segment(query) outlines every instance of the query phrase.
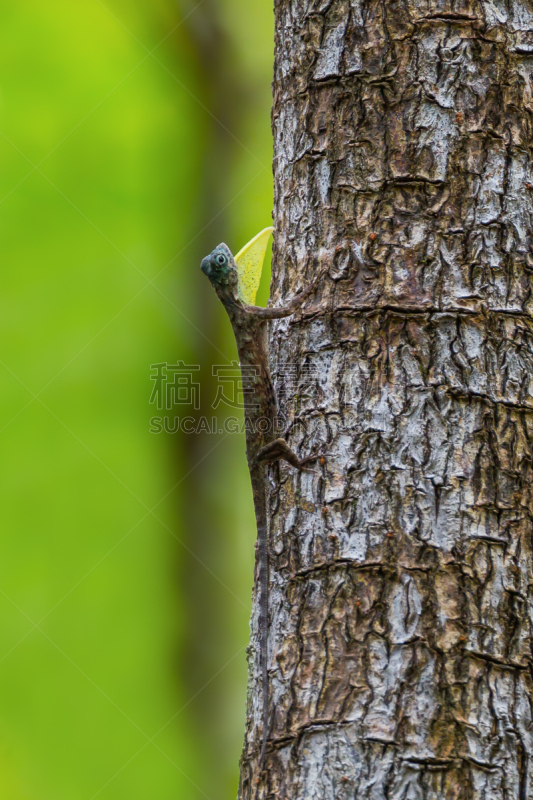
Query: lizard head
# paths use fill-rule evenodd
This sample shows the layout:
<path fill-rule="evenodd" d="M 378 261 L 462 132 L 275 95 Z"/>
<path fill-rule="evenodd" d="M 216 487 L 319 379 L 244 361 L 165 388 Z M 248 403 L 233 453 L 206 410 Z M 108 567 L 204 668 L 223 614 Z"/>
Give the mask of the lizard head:
<path fill-rule="evenodd" d="M 222 242 L 207 256 L 201 261 L 201 269 L 208 278 L 219 296 L 228 296 L 233 299 L 237 299 L 238 293 L 238 274 L 234 258 L 229 248 Z"/>

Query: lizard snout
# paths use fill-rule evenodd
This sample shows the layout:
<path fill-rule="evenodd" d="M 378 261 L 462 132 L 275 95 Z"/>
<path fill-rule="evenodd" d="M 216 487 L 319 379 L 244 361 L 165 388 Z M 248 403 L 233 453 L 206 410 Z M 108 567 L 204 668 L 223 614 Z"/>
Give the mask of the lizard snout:
<path fill-rule="evenodd" d="M 211 266 L 209 258 L 204 258 L 201 263 L 201 269 L 204 274 L 209 277 L 211 273 Z"/>

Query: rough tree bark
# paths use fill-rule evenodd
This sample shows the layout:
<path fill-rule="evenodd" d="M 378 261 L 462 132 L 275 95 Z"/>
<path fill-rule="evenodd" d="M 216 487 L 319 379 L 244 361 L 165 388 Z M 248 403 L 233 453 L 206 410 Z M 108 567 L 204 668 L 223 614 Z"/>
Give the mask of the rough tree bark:
<path fill-rule="evenodd" d="M 533 6 L 529 0 L 277 0 L 273 125 L 275 141 L 275 216 L 274 304 L 293 295 L 324 265 L 330 273 L 323 289 L 299 320 L 276 323 L 271 338 L 273 372 L 289 428 L 299 422 L 288 442 L 304 455 L 315 447 L 328 455 L 320 475 L 300 475 L 285 467 L 271 476 L 270 741 L 265 774 L 255 785 L 261 726 L 254 612 L 247 730 L 241 768 L 240 797 L 334 800 L 350 798 L 526 800 L 533 797 L 532 759 L 533 389 L 532 212 Z"/>

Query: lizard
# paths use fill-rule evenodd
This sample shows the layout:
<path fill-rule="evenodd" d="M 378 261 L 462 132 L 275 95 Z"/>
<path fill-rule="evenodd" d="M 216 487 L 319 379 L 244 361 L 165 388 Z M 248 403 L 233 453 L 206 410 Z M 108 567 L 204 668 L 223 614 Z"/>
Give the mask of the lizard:
<path fill-rule="evenodd" d="M 259 562 L 260 603 L 259 608 L 259 654 L 262 689 L 262 743 L 258 766 L 261 773 L 265 760 L 268 738 L 268 697 L 269 693 L 268 654 L 269 555 L 268 548 L 268 509 L 266 485 L 266 468 L 269 463 L 284 460 L 299 470 L 309 471 L 307 465 L 321 456 L 313 455 L 300 459 L 278 433 L 278 415 L 276 398 L 269 367 L 267 336 L 268 321 L 290 316 L 297 310 L 316 287 L 318 279 L 308 288 L 298 294 L 285 306 L 265 308 L 253 305 L 258 287 L 267 246 L 273 228 L 265 228 L 234 257 L 228 246 L 221 242 L 201 263 L 201 270 L 209 279 L 230 320 L 236 342 L 241 370 L 245 401 L 244 405 L 247 461 L 250 474 L 257 529 L 257 547 Z"/>

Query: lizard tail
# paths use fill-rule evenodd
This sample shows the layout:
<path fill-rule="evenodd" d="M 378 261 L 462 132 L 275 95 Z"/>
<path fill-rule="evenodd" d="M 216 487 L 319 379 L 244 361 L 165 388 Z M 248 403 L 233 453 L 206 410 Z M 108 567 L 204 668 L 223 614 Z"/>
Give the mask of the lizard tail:
<path fill-rule="evenodd" d="M 269 690 L 268 667 L 268 634 L 269 568 L 267 533 L 266 523 L 262 530 L 258 530 L 260 557 L 260 619 L 259 623 L 260 645 L 260 668 L 262 683 L 262 721 L 263 725 L 261 754 L 259 761 L 259 769 L 262 770 L 265 759 L 268 736 L 268 698 Z"/>
<path fill-rule="evenodd" d="M 266 491 L 266 478 L 264 465 L 254 464 L 250 470 L 257 527 L 257 539 L 259 563 L 259 611 L 258 628 L 259 650 L 259 669 L 262 691 L 262 743 L 260 755 L 257 767 L 257 782 L 259 780 L 264 768 L 268 738 L 268 705 L 269 687 L 268 664 L 268 616 L 269 594 L 269 571 L 268 522 Z M 255 791 L 259 792 L 259 782 Z"/>

